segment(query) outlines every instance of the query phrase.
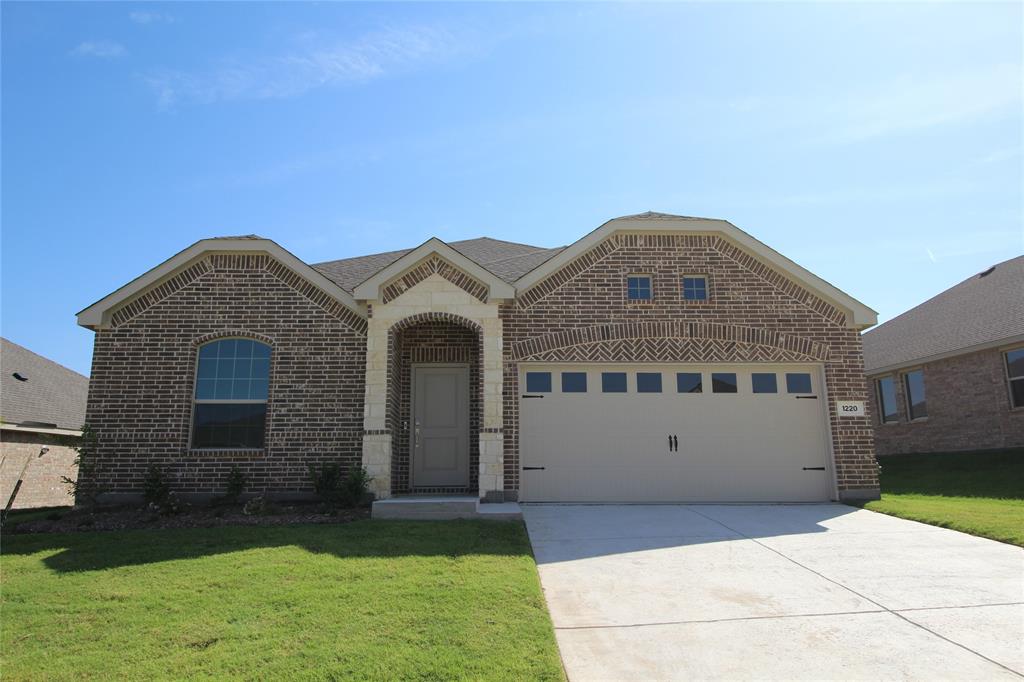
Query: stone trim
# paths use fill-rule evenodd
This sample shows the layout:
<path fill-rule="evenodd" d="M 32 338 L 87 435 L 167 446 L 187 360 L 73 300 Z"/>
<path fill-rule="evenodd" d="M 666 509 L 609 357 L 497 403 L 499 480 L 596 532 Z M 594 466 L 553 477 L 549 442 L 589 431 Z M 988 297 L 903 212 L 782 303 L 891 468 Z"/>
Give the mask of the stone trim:
<path fill-rule="evenodd" d="M 696 353 L 712 351 L 710 357 L 734 357 L 748 354 L 754 362 L 787 362 L 828 361 L 830 349 L 824 344 L 800 337 L 782 334 L 769 329 L 701 322 L 656 321 L 609 324 L 566 330 L 525 340 L 511 345 L 511 360 L 516 361 L 537 360 L 541 361 L 630 362 L 672 361 L 684 363 L 687 356 L 701 357 Z M 745 361 L 735 359 L 723 360 L 693 359 L 694 362 L 725 361 Z"/>
<path fill-rule="evenodd" d="M 455 324 L 469 328 L 476 332 L 483 333 L 482 325 L 465 317 L 451 313 L 432 311 L 411 315 L 396 322 L 390 326 L 389 332 L 394 333 L 425 322 L 442 322 Z"/>
<path fill-rule="evenodd" d="M 214 269 L 209 261 L 209 258 L 204 258 L 183 270 L 154 288 L 148 290 L 115 311 L 111 315 L 111 326 L 116 327 L 123 324 L 197 280 Z"/>
<path fill-rule="evenodd" d="M 192 342 L 194 349 L 197 349 L 203 345 L 218 339 L 235 337 L 252 339 L 260 342 L 273 348 L 275 344 L 274 339 L 266 335 L 242 329 L 226 329 L 205 334 L 195 338 Z"/>
<path fill-rule="evenodd" d="M 386 304 L 399 296 L 406 291 L 433 274 L 439 275 L 483 303 L 488 299 L 489 287 L 436 255 L 432 255 L 421 263 L 411 269 L 383 288 L 381 297 L 382 303 Z"/>

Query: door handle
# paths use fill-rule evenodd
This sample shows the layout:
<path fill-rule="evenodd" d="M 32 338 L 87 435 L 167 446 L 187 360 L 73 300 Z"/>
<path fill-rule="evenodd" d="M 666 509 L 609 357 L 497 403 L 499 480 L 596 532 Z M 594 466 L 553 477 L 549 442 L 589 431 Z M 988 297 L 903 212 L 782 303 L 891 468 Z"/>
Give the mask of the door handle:
<path fill-rule="evenodd" d="M 538 470 L 545 470 L 545 467 L 531 466 L 524 466 L 521 468 L 525 471 Z"/>
<path fill-rule="evenodd" d="M 673 435 L 672 438 L 673 439 L 673 443 L 674 451 L 678 452 L 678 439 L 677 435 Z"/>
<path fill-rule="evenodd" d="M 814 395 L 801 395 L 799 396 L 795 396 L 797 400 L 798 399 L 818 399 L 818 396 Z"/>
<path fill-rule="evenodd" d="M 414 431 L 415 439 L 415 448 L 421 448 L 421 431 L 419 426 L 417 425 Z"/>
<path fill-rule="evenodd" d="M 545 397 L 543 395 L 531 394 L 525 394 L 520 397 L 524 399 L 535 398 L 541 398 Z"/>
<path fill-rule="evenodd" d="M 817 471 L 824 471 L 826 467 L 803 467 L 803 470 L 806 471 L 812 470 Z"/>

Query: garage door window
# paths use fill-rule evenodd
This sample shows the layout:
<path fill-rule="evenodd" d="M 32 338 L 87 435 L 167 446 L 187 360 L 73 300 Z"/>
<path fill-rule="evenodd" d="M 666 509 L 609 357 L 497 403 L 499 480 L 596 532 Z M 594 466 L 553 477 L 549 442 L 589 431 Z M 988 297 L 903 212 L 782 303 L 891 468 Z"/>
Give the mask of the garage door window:
<path fill-rule="evenodd" d="M 662 377 L 661 373 L 652 373 L 638 372 L 636 376 L 637 380 L 637 393 L 662 393 Z"/>
<path fill-rule="evenodd" d="M 526 377 L 526 391 L 533 393 L 550 393 L 552 389 L 551 372 L 527 372 Z"/>
<path fill-rule="evenodd" d="M 602 375 L 602 393 L 627 393 L 627 384 L 626 373 L 614 372 L 604 372 Z"/>
<path fill-rule="evenodd" d="M 677 393 L 702 393 L 702 375 L 699 373 L 677 373 Z"/>
<path fill-rule="evenodd" d="M 712 373 L 712 385 L 713 393 L 737 393 L 737 378 L 735 373 Z"/>
<path fill-rule="evenodd" d="M 794 394 L 808 394 L 812 393 L 812 384 L 810 374 L 804 373 L 786 373 L 787 393 Z"/>
<path fill-rule="evenodd" d="M 773 394 L 778 392 L 776 375 L 773 373 L 752 373 L 752 392 L 756 394 L 763 393 Z"/>
<path fill-rule="evenodd" d="M 586 393 L 587 389 L 587 374 L 584 372 L 561 372 L 561 387 L 562 393 Z"/>

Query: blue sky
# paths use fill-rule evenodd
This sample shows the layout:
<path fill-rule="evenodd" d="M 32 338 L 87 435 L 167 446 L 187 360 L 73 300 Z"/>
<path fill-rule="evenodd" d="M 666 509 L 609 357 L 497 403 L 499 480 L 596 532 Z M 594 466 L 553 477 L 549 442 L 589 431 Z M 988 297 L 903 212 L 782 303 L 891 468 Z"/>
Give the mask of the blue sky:
<path fill-rule="evenodd" d="M 650 210 L 725 218 L 877 310 L 884 321 L 979 270 L 1024 251 L 1022 145 L 1022 12 L 1020 4 L 485 4 L 3 3 L 2 16 L 2 335 L 87 374 L 93 333 L 75 326 L 74 313 L 202 237 L 253 233 L 272 238 L 310 263 L 415 245 L 434 235 L 447 241 L 485 235 L 548 246 L 570 243 L 611 217 Z"/>

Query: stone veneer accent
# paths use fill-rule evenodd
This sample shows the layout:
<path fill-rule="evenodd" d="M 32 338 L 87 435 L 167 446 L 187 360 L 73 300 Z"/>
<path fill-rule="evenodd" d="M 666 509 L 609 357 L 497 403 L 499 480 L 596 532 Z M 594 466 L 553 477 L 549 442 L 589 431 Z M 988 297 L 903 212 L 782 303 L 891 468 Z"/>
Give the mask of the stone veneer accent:
<path fill-rule="evenodd" d="M 1024 447 L 1024 408 L 1011 408 L 1004 357 L 1005 349 L 990 349 L 943 359 L 912 368 L 923 370 L 928 415 L 926 419 L 909 422 L 903 375 L 906 370 L 871 376 L 871 394 L 876 453 L 880 456 L 898 454 Z M 874 380 L 884 376 L 894 376 L 896 386 L 899 421 L 894 423 L 881 423 Z"/>
<path fill-rule="evenodd" d="M 716 234 L 615 234 L 501 308 L 504 340 L 504 489 L 510 497 L 519 487 L 518 416 L 519 362 L 684 362 L 705 363 L 756 362 L 816 362 L 824 365 L 837 483 L 842 498 L 877 494 L 878 486 L 870 418 L 837 419 L 836 400 L 867 400 L 860 335 L 845 325 L 845 314 Z M 654 301 L 642 303 L 626 301 L 626 277 L 631 274 L 651 274 Z M 709 301 L 684 301 L 681 294 L 681 280 L 684 275 L 708 276 Z"/>
<path fill-rule="evenodd" d="M 230 468 L 236 464 L 248 477 L 248 492 L 288 495 L 310 492 L 307 465 L 336 461 L 348 467 L 361 463 L 366 321 L 266 255 L 213 253 L 113 313 L 111 327 L 96 332 L 86 420 L 97 437 L 98 473 L 95 480 L 83 482 L 111 495 L 139 495 L 147 468 L 152 464 L 163 468 L 177 492 L 207 496 L 221 493 Z M 273 347 L 265 449 L 258 450 L 193 450 L 189 449 L 196 356 L 201 343 L 231 335 L 255 338 Z"/>
<path fill-rule="evenodd" d="M 489 499 L 501 496 L 503 464 L 502 425 L 502 327 L 497 304 L 483 301 L 435 271 L 387 303 L 370 301 L 367 338 L 364 414 L 363 464 L 374 478 L 373 491 L 380 499 L 392 495 L 393 465 L 399 464 L 394 455 L 401 442 L 394 428 L 399 425 L 403 388 L 396 333 L 427 322 L 453 324 L 470 330 L 479 337 L 481 399 L 478 453 L 477 493 Z"/>

